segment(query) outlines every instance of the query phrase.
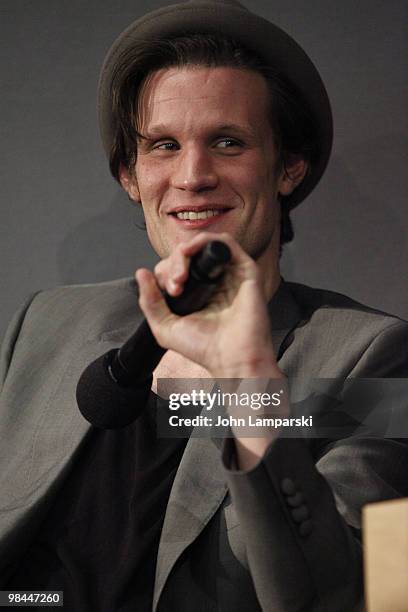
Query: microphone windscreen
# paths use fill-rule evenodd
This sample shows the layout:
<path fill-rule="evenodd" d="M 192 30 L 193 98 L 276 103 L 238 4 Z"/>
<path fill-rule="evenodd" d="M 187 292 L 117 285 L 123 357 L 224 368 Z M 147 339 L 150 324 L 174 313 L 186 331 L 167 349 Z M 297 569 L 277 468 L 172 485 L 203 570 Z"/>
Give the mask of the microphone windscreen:
<path fill-rule="evenodd" d="M 81 413 L 93 426 L 104 429 L 115 429 L 125 427 L 134 421 L 144 409 L 150 393 L 152 377 L 136 387 L 122 387 L 113 380 L 108 371 L 109 364 L 118 349 L 113 349 L 91 363 L 83 372 L 79 380 L 76 392 L 77 402 Z"/>

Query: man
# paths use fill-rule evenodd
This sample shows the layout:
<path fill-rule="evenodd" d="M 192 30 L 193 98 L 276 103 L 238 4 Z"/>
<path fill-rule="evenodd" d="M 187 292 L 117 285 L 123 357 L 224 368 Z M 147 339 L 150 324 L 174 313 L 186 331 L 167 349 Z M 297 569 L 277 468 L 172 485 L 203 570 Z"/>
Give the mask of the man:
<path fill-rule="evenodd" d="M 155 418 L 161 408 L 150 401 L 133 425 L 118 431 L 91 430 L 77 411 L 75 392 L 80 373 L 94 358 L 121 344 L 140 321 L 134 281 L 120 281 L 95 286 L 62 288 L 38 294 L 17 316 L 8 334 L 3 355 L 2 452 L 4 456 L 1 549 L 2 589 L 64 590 L 65 609 L 109 611 L 145 610 L 340 611 L 356 609 L 362 598 L 360 527 L 360 508 L 368 502 L 407 494 L 406 470 L 408 450 L 405 442 L 350 434 L 345 439 L 287 439 L 278 431 L 266 428 L 258 438 L 236 434 L 228 440 L 159 438 Z M 288 210 L 307 196 L 324 173 L 331 147 L 331 115 L 326 93 L 314 66 L 292 39 L 236 2 L 195 1 L 158 10 L 131 25 L 112 47 L 105 62 L 99 88 L 100 129 L 113 173 L 132 199 L 143 207 L 149 239 L 162 260 L 153 273 L 142 269 L 137 272 L 141 308 L 159 344 L 168 349 L 154 373 L 154 388 L 159 378 L 269 379 L 285 382 L 286 378 L 404 377 L 407 372 L 407 323 L 361 306 L 345 297 L 283 282 L 279 270 L 280 247 L 291 235 Z M 229 245 L 233 259 L 215 297 L 203 311 L 184 317 L 175 316 L 167 307 L 159 288 L 177 297 L 184 289 L 190 258 L 213 238 Z M 284 402 L 284 415 L 291 415 L 292 407 Z"/>

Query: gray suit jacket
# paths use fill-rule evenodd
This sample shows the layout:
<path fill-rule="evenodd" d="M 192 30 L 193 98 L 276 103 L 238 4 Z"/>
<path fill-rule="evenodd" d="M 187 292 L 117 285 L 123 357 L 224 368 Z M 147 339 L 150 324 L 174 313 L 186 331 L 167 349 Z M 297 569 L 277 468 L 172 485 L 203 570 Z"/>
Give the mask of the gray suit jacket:
<path fill-rule="evenodd" d="M 365 503 L 408 494 L 408 448 L 404 440 L 366 438 L 353 434 L 342 440 L 277 439 L 271 445 L 264 460 L 248 474 L 230 469 L 232 444 L 226 443 L 222 459 L 222 444 L 217 440 L 190 438 L 174 482 L 163 527 L 157 563 L 153 611 L 222 611 L 313 612 L 353 610 L 361 599 L 360 509 Z M 94 358 L 123 343 L 140 321 L 134 280 L 122 280 L 108 283 L 60 288 L 39 293 L 18 312 L 5 339 L 1 362 L 0 457 L 0 586 L 6 583 L 14 565 L 23 554 L 56 494 L 63 493 L 64 479 L 71 466 L 77 450 L 89 427 L 78 411 L 75 398 L 76 385 L 81 372 Z M 343 296 L 284 282 L 269 306 L 273 339 L 281 369 L 290 377 L 406 377 L 408 368 L 408 323 L 364 307 Z M 293 499 L 284 489 L 289 478 L 302 495 L 312 520 L 305 527 L 303 518 L 294 514 Z"/>

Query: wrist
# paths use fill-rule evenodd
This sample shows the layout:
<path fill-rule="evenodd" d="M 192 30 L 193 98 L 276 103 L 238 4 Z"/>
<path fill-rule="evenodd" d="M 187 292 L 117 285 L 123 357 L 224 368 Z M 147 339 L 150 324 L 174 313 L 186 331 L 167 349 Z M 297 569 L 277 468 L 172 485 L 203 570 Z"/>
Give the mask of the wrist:
<path fill-rule="evenodd" d="M 280 369 L 274 356 L 267 355 L 269 356 L 258 357 L 258 356 L 251 359 L 245 359 L 245 361 L 234 363 L 223 364 L 211 372 L 212 376 L 215 378 L 231 378 L 229 379 L 245 378 L 282 379 L 286 378 L 284 374 Z"/>

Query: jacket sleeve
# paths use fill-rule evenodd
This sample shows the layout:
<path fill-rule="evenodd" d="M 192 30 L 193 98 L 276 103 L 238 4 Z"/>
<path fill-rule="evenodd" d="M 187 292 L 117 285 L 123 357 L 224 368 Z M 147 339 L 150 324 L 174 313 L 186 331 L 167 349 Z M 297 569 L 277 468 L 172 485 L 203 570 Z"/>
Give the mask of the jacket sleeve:
<path fill-rule="evenodd" d="M 227 440 L 224 446 L 223 459 L 232 498 L 244 536 L 248 565 L 262 610 L 276 609 L 282 612 L 340 612 L 362 609 L 362 554 L 360 541 L 361 509 L 367 503 L 408 495 L 408 450 L 407 439 L 390 439 L 352 435 L 344 439 L 326 441 L 317 454 L 313 453 L 311 445 L 304 439 L 275 438 L 262 460 L 249 472 L 234 470 L 234 445 L 232 440 Z M 392 325 L 375 338 L 361 356 L 350 375 L 362 377 L 406 377 L 408 372 L 408 324 L 402 322 Z"/>

